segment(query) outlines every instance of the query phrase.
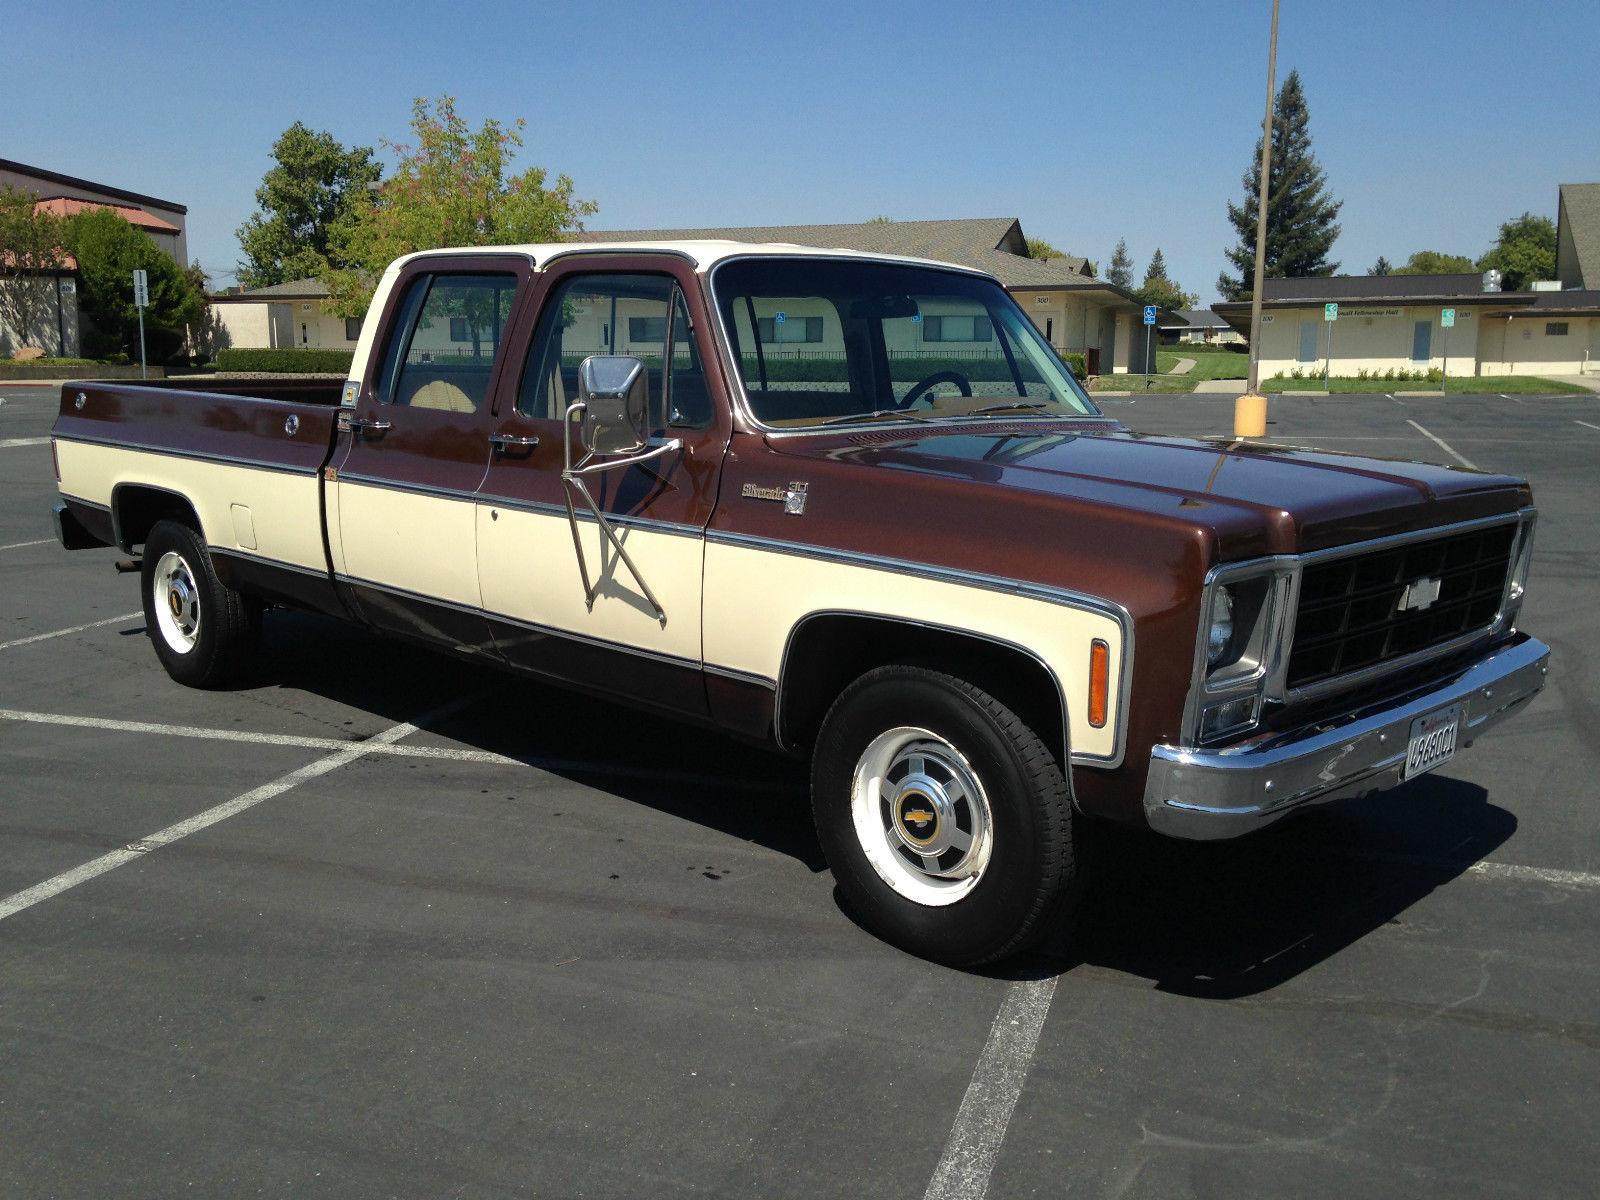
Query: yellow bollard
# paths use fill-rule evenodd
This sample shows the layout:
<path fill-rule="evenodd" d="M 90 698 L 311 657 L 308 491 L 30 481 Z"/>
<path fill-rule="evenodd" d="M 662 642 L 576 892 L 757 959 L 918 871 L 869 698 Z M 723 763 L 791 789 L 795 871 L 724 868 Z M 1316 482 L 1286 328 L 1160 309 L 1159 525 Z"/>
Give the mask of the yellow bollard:
<path fill-rule="evenodd" d="M 1263 438 L 1266 431 L 1267 401 L 1265 396 L 1254 393 L 1246 393 L 1236 398 L 1233 435 L 1238 438 Z"/>

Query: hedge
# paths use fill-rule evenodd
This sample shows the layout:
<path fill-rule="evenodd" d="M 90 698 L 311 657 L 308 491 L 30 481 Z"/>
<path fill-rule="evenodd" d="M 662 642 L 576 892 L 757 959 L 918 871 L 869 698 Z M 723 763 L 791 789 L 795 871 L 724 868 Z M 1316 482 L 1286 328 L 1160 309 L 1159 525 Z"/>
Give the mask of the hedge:
<path fill-rule="evenodd" d="M 353 360 L 353 351 L 345 350 L 307 348 L 259 349 L 230 348 L 219 351 L 216 358 L 216 366 L 219 371 L 304 374 L 348 374 Z"/>

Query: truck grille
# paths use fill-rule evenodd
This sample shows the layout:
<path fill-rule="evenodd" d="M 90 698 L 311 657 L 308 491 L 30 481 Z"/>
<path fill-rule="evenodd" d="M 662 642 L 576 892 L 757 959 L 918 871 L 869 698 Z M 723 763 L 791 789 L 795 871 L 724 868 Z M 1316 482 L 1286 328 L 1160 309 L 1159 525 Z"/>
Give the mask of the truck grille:
<path fill-rule="evenodd" d="M 1294 690 L 1448 643 L 1475 630 L 1488 627 L 1499 612 L 1516 532 L 1514 522 L 1308 566 L 1302 573 L 1296 622 L 1286 682 Z M 1418 580 L 1439 580 L 1438 598 L 1425 608 L 1400 608 L 1410 586 Z"/>

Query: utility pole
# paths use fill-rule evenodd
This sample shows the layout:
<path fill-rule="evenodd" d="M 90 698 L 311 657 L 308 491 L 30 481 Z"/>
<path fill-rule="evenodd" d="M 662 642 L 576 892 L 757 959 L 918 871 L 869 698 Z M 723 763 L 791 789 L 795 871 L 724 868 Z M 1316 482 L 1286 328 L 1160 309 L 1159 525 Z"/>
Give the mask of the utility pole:
<path fill-rule="evenodd" d="M 1265 436 L 1266 400 L 1259 392 L 1260 352 L 1267 214 L 1268 207 L 1273 109 L 1275 96 L 1275 64 L 1280 0 L 1273 0 L 1258 199 L 1256 246 L 1251 316 L 1250 349 L 1247 393 L 1236 402 L 1234 432 L 1236 437 Z"/>

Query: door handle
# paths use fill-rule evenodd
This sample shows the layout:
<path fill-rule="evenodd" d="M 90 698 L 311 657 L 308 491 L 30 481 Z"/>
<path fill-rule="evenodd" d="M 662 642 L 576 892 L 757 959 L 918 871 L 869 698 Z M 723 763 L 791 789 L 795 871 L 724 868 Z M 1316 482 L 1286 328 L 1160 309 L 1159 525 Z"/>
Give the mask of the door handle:
<path fill-rule="evenodd" d="M 341 431 L 354 433 L 358 438 L 373 435 L 381 436 L 393 426 L 391 422 L 375 419 L 360 418 L 341 413 L 337 424 Z"/>
<path fill-rule="evenodd" d="M 503 455 L 514 449 L 530 452 L 538 446 L 540 439 L 536 436 L 523 436 L 500 433 L 490 434 L 488 439 L 495 455 Z"/>

